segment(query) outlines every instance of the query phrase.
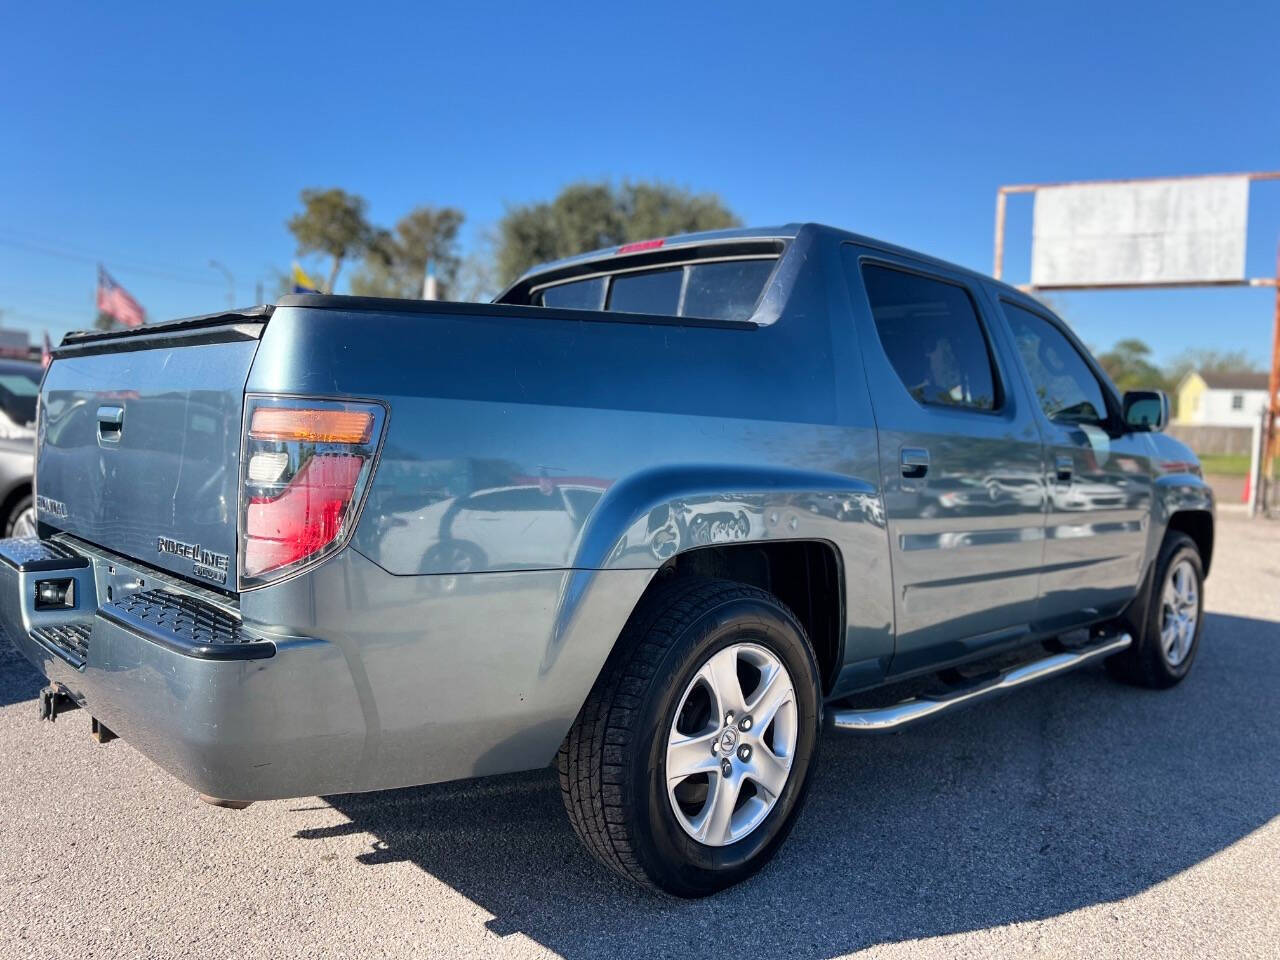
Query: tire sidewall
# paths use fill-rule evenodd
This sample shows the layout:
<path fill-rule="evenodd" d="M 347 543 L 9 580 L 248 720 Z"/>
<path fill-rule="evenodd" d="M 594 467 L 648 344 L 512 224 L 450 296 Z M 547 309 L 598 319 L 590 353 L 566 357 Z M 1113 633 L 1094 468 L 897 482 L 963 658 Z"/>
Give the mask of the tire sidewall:
<path fill-rule="evenodd" d="M 645 698 L 641 735 L 648 748 L 634 751 L 630 773 L 638 823 L 636 852 L 649 871 L 664 874 L 668 891 L 695 896 L 713 892 L 747 877 L 763 864 L 786 836 L 806 794 L 819 746 L 822 707 L 815 659 L 801 627 L 784 607 L 760 597 L 732 599 L 708 611 L 691 624 L 672 646 Z M 799 718 L 796 751 L 787 785 L 766 818 L 747 837 L 722 847 L 703 846 L 686 833 L 672 812 L 666 786 L 666 748 L 669 732 L 684 691 L 702 665 L 719 650 L 742 641 L 759 644 L 778 656 L 792 677 Z"/>
<path fill-rule="evenodd" d="M 8 516 L 4 518 L 4 535 L 7 537 L 13 537 L 16 523 L 23 512 L 33 507 L 33 496 L 29 493 L 21 497 L 10 511 Z"/>

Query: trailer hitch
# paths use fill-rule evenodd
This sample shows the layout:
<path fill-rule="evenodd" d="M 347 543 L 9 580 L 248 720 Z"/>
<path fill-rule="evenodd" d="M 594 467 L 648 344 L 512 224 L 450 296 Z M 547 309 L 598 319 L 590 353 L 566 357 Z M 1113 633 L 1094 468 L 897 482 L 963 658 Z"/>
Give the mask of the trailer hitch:
<path fill-rule="evenodd" d="M 50 685 L 41 690 L 38 697 L 38 704 L 39 718 L 43 720 L 54 721 L 57 715 L 78 708 L 79 704 L 72 698 L 66 690 L 59 685 Z"/>

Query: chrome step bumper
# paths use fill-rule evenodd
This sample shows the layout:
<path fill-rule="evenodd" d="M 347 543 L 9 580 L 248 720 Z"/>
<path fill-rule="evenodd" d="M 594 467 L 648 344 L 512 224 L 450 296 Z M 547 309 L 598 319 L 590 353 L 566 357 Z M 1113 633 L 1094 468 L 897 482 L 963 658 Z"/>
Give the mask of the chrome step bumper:
<path fill-rule="evenodd" d="M 972 705 L 1027 685 L 1074 670 L 1088 663 L 1123 651 L 1132 644 L 1132 637 L 1126 633 L 1119 636 L 1104 638 L 1084 648 L 1052 654 L 1038 660 L 1012 668 L 989 680 L 940 697 L 918 697 L 885 707 L 829 709 L 827 713 L 829 726 L 837 731 L 858 734 L 887 733 L 961 707 Z"/>

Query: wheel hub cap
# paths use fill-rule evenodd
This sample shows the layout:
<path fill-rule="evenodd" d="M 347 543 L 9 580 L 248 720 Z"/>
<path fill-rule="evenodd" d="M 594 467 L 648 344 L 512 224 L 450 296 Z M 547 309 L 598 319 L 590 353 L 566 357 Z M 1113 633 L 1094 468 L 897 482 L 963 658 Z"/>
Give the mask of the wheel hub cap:
<path fill-rule="evenodd" d="M 738 732 L 734 727 L 730 726 L 725 728 L 720 735 L 719 742 L 720 752 L 727 755 L 732 753 L 736 750 L 738 739 Z"/>
<path fill-rule="evenodd" d="M 743 642 L 730 645 L 712 654 L 696 673 L 681 697 L 669 731 L 665 768 L 671 810 L 685 833 L 707 846 L 724 846 L 745 838 L 761 824 L 775 806 L 788 781 L 797 742 L 799 722 L 794 686 L 788 671 L 776 654 L 758 643 Z"/>
<path fill-rule="evenodd" d="M 1183 559 L 1171 567 L 1167 575 L 1161 598 L 1161 622 L 1160 631 L 1162 652 L 1169 666 L 1177 667 L 1188 657 L 1195 638 L 1199 612 L 1198 579 L 1189 560 Z"/>

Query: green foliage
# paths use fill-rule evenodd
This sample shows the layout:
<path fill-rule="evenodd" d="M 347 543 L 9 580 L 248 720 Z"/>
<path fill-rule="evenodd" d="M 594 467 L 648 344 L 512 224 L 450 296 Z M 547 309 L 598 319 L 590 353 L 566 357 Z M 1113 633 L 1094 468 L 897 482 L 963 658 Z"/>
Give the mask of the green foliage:
<path fill-rule="evenodd" d="M 536 264 L 563 257 L 633 241 L 704 230 L 721 229 L 741 224 L 716 194 L 694 194 L 681 188 L 661 183 L 623 183 L 619 188 L 607 182 L 579 182 L 565 187 L 552 201 L 511 207 L 497 226 L 495 266 L 499 283 L 505 285 Z"/>
<path fill-rule="evenodd" d="M 1109 350 L 1097 356 L 1098 362 L 1120 390 L 1141 389 L 1152 389 L 1169 390 L 1173 385 L 1162 371 L 1150 359 L 1152 351 L 1146 343 L 1136 338 L 1120 340 Z"/>
<path fill-rule="evenodd" d="M 325 289 L 331 293 L 344 260 L 363 255 L 378 238 L 378 234 L 370 225 L 365 215 L 366 203 L 363 198 L 338 188 L 323 189 L 306 187 L 300 194 L 303 210 L 289 219 L 286 224 L 295 237 L 298 255 L 317 253 L 331 257 L 331 265 Z"/>
<path fill-rule="evenodd" d="M 419 206 L 400 219 L 393 231 L 377 231 L 360 271 L 351 278 L 351 291 L 356 295 L 413 298 L 421 297 L 428 260 L 433 261 L 441 298 L 455 295 L 461 259 L 458 253 L 457 236 L 465 217 L 461 210 L 450 207 Z"/>
<path fill-rule="evenodd" d="M 1182 352 L 1162 368 L 1151 361 L 1151 348 L 1142 340 L 1130 338 L 1116 342 L 1107 352 L 1096 354 L 1099 363 L 1121 391 L 1133 389 L 1160 389 L 1170 394 L 1176 405 L 1177 399 L 1175 393 L 1183 377 L 1189 372 L 1218 373 L 1255 372 L 1258 368 L 1245 351 L 1222 351 L 1210 348 L 1190 348 Z M 1182 415 L 1184 411 L 1175 411 L 1175 415 Z"/>
<path fill-rule="evenodd" d="M 1166 368 L 1171 381 L 1175 386 L 1183 376 L 1192 371 L 1222 374 L 1248 372 L 1257 372 L 1259 368 L 1244 350 L 1224 351 L 1208 348 L 1190 348 L 1177 355 Z"/>
<path fill-rule="evenodd" d="M 1251 459 L 1250 454 L 1198 454 L 1205 475 L 1230 476 L 1238 476 L 1242 477 L 1248 475 Z M 1280 458 L 1276 458 L 1272 466 L 1273 476 L 1280 467 Z"/>

